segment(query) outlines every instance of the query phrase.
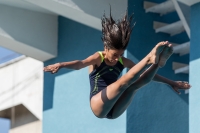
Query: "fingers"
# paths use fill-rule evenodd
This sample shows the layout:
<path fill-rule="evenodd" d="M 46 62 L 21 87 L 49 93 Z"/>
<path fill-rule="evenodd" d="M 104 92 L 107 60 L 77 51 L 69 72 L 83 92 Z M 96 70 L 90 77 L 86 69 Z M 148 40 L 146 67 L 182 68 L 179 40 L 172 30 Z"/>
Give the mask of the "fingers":
<path fill-rule="evenodd" d="M 180 95 L 182 93 L 177 89 L 179 88 L 174 88 L 173 90 Z"/>
<path fill-rule="evenodd" d="M 45 66 L 43 70 L 46 72 L 54 71 L 53 70 L 53 68 L 52 68 L 48 66 L 46 68 Z"/>
<path fill-rule="evenodd" d="M 190 89 L 191 87 L 191 86 L 188 82 L 184 81 L 177 81 L 178 84 L 180 89 Z"/>
<path fill-rule="evenodd" d="M 51 72 L 52 74 L 57 73 L 57 70 L 55 70 Z"/>
<path fill-rule="evenodd" d="M 191 86 L 188 82 L 184 81 L 182 81 L 182 82 L 187 89 L 190 89 L 191 87 Z"/>
<path fill-rule="evenodd" d="M 47 72 L 52 71 L 47 67 L 45 67 L 44 66 L 43 71 Z"/>
<path fill-rule="evenodd" d="M 58 67 L 54 65 L 50 65 L 43 68 L 44 73 L 45 72 L 51 72 L 53 74 L 57 72 L 59 68 L 60 67 Z"/>
<path fill-rule="evenodd" d="M 58 69 L 54 70 L 48 69 L 43 70 L 46 72 L 51 72 L 52 74 L 57 73 Z"/>
<path fill-rule="evenodd" d="M 191 86 L 188 82 L 184 81 L 176 81 L 177 85 L 173 87 L 173 90 L 179 94 L 181 94 L 179 91 L 179 89 L 186 90 L 191 88 Z"/>

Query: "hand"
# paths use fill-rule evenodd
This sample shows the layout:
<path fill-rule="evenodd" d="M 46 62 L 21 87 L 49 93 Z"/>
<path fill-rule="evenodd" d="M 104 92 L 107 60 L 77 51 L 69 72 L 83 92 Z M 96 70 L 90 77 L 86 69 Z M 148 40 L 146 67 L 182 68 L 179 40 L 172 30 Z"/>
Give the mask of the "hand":
<path fill-rule="evenodd" d="M 45 69 L 42 69 L 46 72 L 51 72 L 53 74 L 57 72 L 60 68 L 60 63 L 55 63 L 57 64 L 49 65 L 43 68 Z"/>
<path fill-rule="evenodd" d="M 191 88 L 191 86 L 188 82 L 182 81 L 174 81 L 176 82 L 172 85 L 171 86 L 175 92 L 178 92 L 176 93 L 181 94 L 179 91 L 179 89 L 181 89 L 186 90 Z"/>

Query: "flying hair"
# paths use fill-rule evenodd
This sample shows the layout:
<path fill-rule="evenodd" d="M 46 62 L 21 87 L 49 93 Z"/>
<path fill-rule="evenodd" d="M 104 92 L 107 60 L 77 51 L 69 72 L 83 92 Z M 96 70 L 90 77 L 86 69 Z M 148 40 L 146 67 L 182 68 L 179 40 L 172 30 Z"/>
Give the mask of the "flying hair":
<path fill-rule="evenodd" d="M 105 12 L 104 14 L 101 20 L 102 20 L 102 38 L 101 38 L 103 42 L 105 47 L 109 49 L 126 49 L 127 45 L 128 45 L 131 33 L 133 28 L 135 24 L 132 26 L 133 13 L 129 18 L 126 10 L 126 12 L 122 19 L 115 21 L 112 16 L 111 13 L 111 6 L 110 8 L 110 17 L 106 17 Z"/>

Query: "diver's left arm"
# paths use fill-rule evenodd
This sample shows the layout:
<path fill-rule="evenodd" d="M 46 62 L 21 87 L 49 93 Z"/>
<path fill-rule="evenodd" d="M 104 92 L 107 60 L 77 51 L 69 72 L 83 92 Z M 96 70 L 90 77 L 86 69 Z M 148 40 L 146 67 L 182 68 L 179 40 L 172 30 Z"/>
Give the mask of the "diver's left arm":
<path fill-rule="evenodd" d="M 182 81 L 174 81 L 164 77 L 160 75 L 156 74 L 153 78 L 152 80 L 158 82 L 170 85 L 174 91 L 178 93 L 179 94 L 180 94 L 179 89 L 183 89 L 184 90 L 191 88 L 190 84 L 188 82 Z M 121 59 L 123 59 L 124 67 L 126 67 L 130 69 L 131 68 L 136 64 L 132 61 L 124 57 Z"/>

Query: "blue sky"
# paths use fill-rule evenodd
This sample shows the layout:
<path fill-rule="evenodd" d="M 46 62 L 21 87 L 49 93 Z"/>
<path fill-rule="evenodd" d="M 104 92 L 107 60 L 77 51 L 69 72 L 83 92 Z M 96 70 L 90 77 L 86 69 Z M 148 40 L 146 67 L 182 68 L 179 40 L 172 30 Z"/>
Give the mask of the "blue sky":
<path fill-rule="evenodd" d="M 21 55 L 13 51 L 6 49 L 2 47 L 0 47 L 0 64 L 3 63 L 4 63 L 10 60 L 19 56 Z M 0 118 L 0 133 L 8 133 L 10 128 L 10 120 L 8 119 Z"/>
<path fill-rule="evenodd" d="M 8 119 L 0 118 L 0 133 L 8 133 L 10 128 L 10 120 Z"/>
<path fill-rule="evenodd" d="M 21 54 L 15 52 L 2 47 L 0 47 L 0 64 L 8 61 L 12 59 L 20 56 Z"/>

